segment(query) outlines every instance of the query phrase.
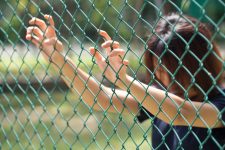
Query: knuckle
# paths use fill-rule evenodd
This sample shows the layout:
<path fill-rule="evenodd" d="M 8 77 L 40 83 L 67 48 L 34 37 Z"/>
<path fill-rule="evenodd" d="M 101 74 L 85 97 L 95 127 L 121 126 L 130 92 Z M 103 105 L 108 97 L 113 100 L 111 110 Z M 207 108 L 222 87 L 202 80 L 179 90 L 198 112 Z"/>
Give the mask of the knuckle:
<path fill-rule="evenodd" d="M 112 40 L 108 40 L 107 43 L 108 46 L 112 46 L 110 45 L 114 44 Z"/>
<path fill-rule="evenodd" d="M 51 40 L 57 43 L 58 40 L 57 37 L 52 37 Z"/>
<path fill-rule="evenodd" d="M 32 20 L 35 24 L 36 23 L 38 19 L 39 18 L 33 17 Z"/>
<path fill-rule="evenodd" d="M 36 32 L 36 30 L 37 32 L 39 28 L 37 27 L 33 27 L 32 30 Z"/>
<path fill-rule="evenodd" d="M 38 25 L 39 23 L 41 25 L 46 23 L 42 20 L 37 18 L 36 18 L 35 21 Z"/>
<path fill-rule="evenodd" d="M 30 26 L 26 29 L 28 30 L 32 30 L 33 28 L 33 26 Z"/>
<path fill-rule="evenodd" d="M 120 45 L 118 41 L 114 41 L 115 46 L 116 45 Z"/>
<path fill-rule="evenodd" d="M 42 19 L 36 18 L 36 21 L 38 21 L 42 23 L 44 22 Z"/>
<path fill-rule="evenodd" d="M 111 40 L 108 40 L 107 39 L 106 44 L 110 44 L 114 41 Z"/>

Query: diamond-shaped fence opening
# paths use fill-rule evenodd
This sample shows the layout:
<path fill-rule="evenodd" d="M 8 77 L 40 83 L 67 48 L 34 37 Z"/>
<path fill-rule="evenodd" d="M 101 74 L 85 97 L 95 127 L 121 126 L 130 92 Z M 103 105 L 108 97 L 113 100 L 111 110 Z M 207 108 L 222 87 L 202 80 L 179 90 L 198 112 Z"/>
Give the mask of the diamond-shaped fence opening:
<path fill-rule="evenodd" d="M 223 59 L 224 53 L 225 27 L 225 2 L 221 0 L 141 0 L 137 1 L 127 0 L 46 0 L 42 1 L 34 0 L 5 0 L 0 2 L 0 81 L 1 85 L 0 122 L 0 149 L 221 149 L 225 148 L 224 108 L 225 104 L 224 81 L 224 63 Z M 103 29 L 110 35 L 112 42 L 104 49 L 101 44 L 110 38 L 100 36 Z M 39 18 L 44 21 L 45 27 L 41 27 L 36 19 L 33 26 L 28 22 L 34 17 Z M 51 27 L 51 17 L 43 19 L 45 14 L 51 15 L 56 25 Z M 57 41 L 53 39 L 49 29 L 55 30 Z M 59 51 L 58 46 L 60 40 L 63 45 L 63 51 Z M 26 31 L 31 26 L 42 30 L 34 30 Z M 95 47 L 95 52 L 91 51 L 89 47 Z M 29 33 L 32 38 L 25 39 Z M 35 46 L 35 40 L 40 42 Z M 115 56 L 109 55 L 115 52 Z"/>

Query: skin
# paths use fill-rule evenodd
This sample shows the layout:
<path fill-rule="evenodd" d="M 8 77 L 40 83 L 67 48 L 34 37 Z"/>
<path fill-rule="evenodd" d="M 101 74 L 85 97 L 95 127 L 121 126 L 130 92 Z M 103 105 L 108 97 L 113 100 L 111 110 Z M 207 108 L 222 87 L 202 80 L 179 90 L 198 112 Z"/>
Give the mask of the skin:
<path fill-rule="evenodd" d="M 96 60 L 97 64 L 104 74 L 109 80 L 120 88 L 113 90 L 95 81 L 95 79 L 76 66 L 70 58 L 64 57 L 61 53 L 63 50 L 63 44 L 57 39 L 54 27 L 54 22 L 51 16 L 47 15 L 44 15 L 45 20 L 49 22 L 50 25 L 46 25 L 45 21 L 37 18 L 32 18 L 29 22 L 30 25 L 27 29 L 26 39 L 30 41 L 38 47 L 39 47 L 45 58 L 53 64 L 56 71 L 61 72 L 61 76 L 69 87 L 74 91 L 82 94 L 82 98 L 86 104 L 92 107 L 96 110 L 103 111 L 108 110 L 106 111 L 121 113 L 133 113 L 135 116 L 139 111 L 138 103 L 139 103 L 155 116 L 167 123 L 172 123 L 176 125 L 209 128 L 216 128 L 223 127 L 222 122 L 218 119 L 219 112 L 215 106 L 208 103 L 188 101 L 180 97 L 169 92 L 158 89 L 145 84 L 133 78 L 127 74 L 126 70 L 129 63 L 128 61 L 124 59 L 125 51 L 120 48 L 119 42 L 113 41 L 109 35 L 104 31 L 100 30 L 99 33 L 106 41 L 100 46 L 106 51 L 107 59 L 105 58 L 97 51 L 92 47 L 89 48 L 90 52 Z M 106 65 L 108 60 L 110 66 Z M 168 82 L 161 79 L 164 83 Z M 197 113 L 200 117 L 196 117 Z"/>

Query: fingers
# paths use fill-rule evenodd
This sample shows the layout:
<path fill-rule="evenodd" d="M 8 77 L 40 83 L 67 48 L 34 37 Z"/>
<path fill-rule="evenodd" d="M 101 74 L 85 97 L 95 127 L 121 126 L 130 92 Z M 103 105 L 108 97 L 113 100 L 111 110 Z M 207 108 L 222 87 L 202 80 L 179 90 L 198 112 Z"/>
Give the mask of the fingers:
<path fill-rule="evenodd" d="M 55 46 L 56 50 L 61 51 L 63 51 L 63 45 L 61 41 L 57 40 L 56 43 L 56 44 Z"/>
<path fill-rule="evenodd" d="M 112 58 L 113 57 L 114 57 L 118 56 L 119 58 L 120 60 L 121 58 L 122 63 L 127 66 L 129 62 L 127 61 L 129 60 L 124 60 L 123 58 L 125 54 L 125 51 L 124 50 L 119 48 L 120 46 L 119 42 L 115 41 L 113 41 L 106 31 L 100 30 L 99 29 L 99 33 L 105 40 L 105 41 L 101 46 L 101 47 L 106 49 L 106 52 L 108 56 Z"/>
<path fill-rule="evenodd" d="M 127 60 L 123 60 L 123 64 L 126 66 L 130 65 L 129 64 L 129 61 Z"/>
<path fill-rule="evenodd" d="M 105 41 L 102 45 L 101 44 L 102 48 L 109 48 L 116 49 L 120 47 L 120 46 L 119 42 L 111 40 L 107 40 L 109 41 Z"/>
<path fill-rule="evenodd" d="M 35 34 L 41 41 L 43 38 L 43 33 L 38 27 L 34 26 L 31 26 L 27 28 L 27 34 Z"/>
<path fill-rule="evenodd" d="M 45 39 L 45 44 L 50 44 L 54 46 L 57 50 L 62 51 L 63 49 L 63 45 L 57 38 L 55 34 L 55 32 L 53 28 L 55 24 L 53 19 L 52 16 L 48 15 L 44 15 L 44 17 L 49 23 L 49 25 L 46 25 L 45 21 L 38 18 L 33 17 L 29 22 L 29 24 L 33 26 L 31 26 L 27 28 L 27 33 L 26 38 L 30 40 L 32 39 L 33 34 L 38 37 L 39 42 Z M 51 28 L 48 27 L 52 26 L 51 27 Z"/>
<path fill-rule="evenodd" d="M 114 49 L 109 55 L 109 57 L 119 56 L 124 57 L 125 53 L 126 52 L 122 49 Z"/>
<path fill-rule="evenodd" d="M 54 20 L 53 20 L 52 16 L 46 14 L 45 16 L 44 14 L 44 18 L 48 21 L 51 26 L 55 26 Z"/>
<path fill-rule="evenodd" d="M 99 60 L 100 61 L 104 61 L 105 60 L 103 56 L 93 47 L 90 47 L 89 49 L 90 53 L 94 56 L 98 63 Z"/>
<path fill-rule="evenodd" d="M 45 31 L 46 30 L 48 26 L 46 25 L 45 21 L 35 17 L 33 17 L 29 22 L 30 25 L 35 25 L 39 27 L 42 31 Z M 49 23 L 53 28 L 55 24 L 53 19 L 52 16 L 48 15 L 44 15 L 44 17 Z"/>
<path fill-rule="evenodd" d="M 124 56 L 125 54 L 125 51 L 121 49 L 115 49 L 109 54 L 109 58 L 110 57 L 120 56 L 121 60 Z M 90 47 L 89 49 L 91 54 L 97 59 L 95 60 L 100 60 L 100 61 L 104 60 L 104 58 L 94 47 Z"/>
<path fill-rule="evenodd" d="M 111 40 L 111 38 L 106 31 L 100 30 L 99 29 L 99 33 L 106 41 Z"/>
<path fill-rule="evenodd" d="M 40 45 L 40 40 L 37 36 L 29 34 L 27 34 L 26 37 L 26 39 L 30 41 L 37 47 L 41 46 Z"/>
<path fill-rule="evenodd" d="M 125 51 L 122 49 L 114 49 L 109 55 L 110 58 L 117 57 L 118 59 L 118 56 L 120 60 L 121 58 L 121 62 L 125 65 L 127 66 L 129 64 L 128 60 L 126 60 L 124 59 Z"/>
<path fill-rule="evenodd" d="M 99 30 L 99 34 L 103 37 L 105 41 L 101 46 L 101 47 L 106 49 L 106 52 L 108 56 L 112 50 L 115 49 L 119 48 L 120 46 L 119 42 L 111 40 L 111 38 L 108 34 L 108 33 L 102 30 Z"/>
<path fill-rule="evenodd" d="M 42 20 L 38 18 L 34 17 L 29 21 L 30 26 L 31 25 L 34 25 L 39 27 L 42 31 L 44 31 L 48 28 L 47 27 L 46 23 Z"/>

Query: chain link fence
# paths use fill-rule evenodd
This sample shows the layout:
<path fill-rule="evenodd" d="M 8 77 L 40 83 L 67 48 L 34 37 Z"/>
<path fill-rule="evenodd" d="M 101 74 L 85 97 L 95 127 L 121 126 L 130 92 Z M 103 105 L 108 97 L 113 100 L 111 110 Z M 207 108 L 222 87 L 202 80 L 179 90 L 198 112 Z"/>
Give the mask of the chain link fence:
<path fill-rule="evenodd" d="M 43 18 L 43 14 L 50 14 L 54 17 L 58 37 L 63 42 L 65 50 L 64 55 L 69 56 L 74 62 L 78 66 L 87 72 L 97 81 L 114 89 L 114 85 L 104 78 L 101 73 L 88 49 L 91 46 L 95 46 L 101 51 L 100 45 L 102 40 L 97 31 L 99 29 L 106 30 L 113 39 L 120 42 L 122 48 L 125 49 L 127 59 L 130 60 L 129 69 L 129 74 L 142 82 L 146 82 L 145 76 L 146 70 L 143 59 L 149 37 L 154 31 L 158 20 L 164 15 L 173 12 L 182 15 L 186 14 L 194 17 L 208 25 L 212 32 L 211 39 L 207 40 L 210 47 L 212 41 L 216 41 L 219 45 L 222 55 L 224 50 L 225 28 L 225 2 L 221 0 L 212 1 L 208 0 L 140 0 L 138 1 L 130 0 L 45 0 L 41 1 L 37 0 L 0 0 L 0 81 L 1 85 L 0 122 L 0 145 L 1 149 L 152 149 L 152 130 L 154 117 L 140 124 L 135 114 L 125 114 L 125 112 L 117 113 L 109 113 L 108 110 L 101 112 L 94 111 L 92 107 L 87 105 L 82 99 L 82 95 L 77 92 L 71 92 L 61 79 L 58 72 L 54 71 L 52 64 L 46 62 L 38 49 L 25 39 L 26 31 L 29 20 L 33 17 Z M 207 138 L 214 138 L 211 134 L 211 129 L 208 127 L 208 134 Z M 225 149 L 225 144 L 221 145 L 217 143 L 219 149 Z M 202 146 L 206 141 L 198 141 Z M 185 139 L 180 139 L 180 144 Z M 217 58 L 223 63 L 223 59 Z M 198 24 L 196 24 L 196 34 Z M 162 144 L 166 141 L 162 139 Z M 190 124 L 190 133 L 192 133 L 191 128 Z M 211 49 L 208 53 L 212 53 Z"/>

